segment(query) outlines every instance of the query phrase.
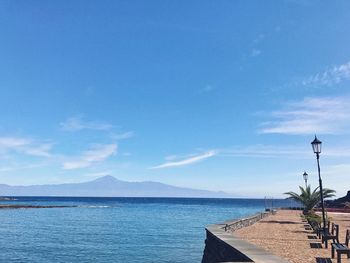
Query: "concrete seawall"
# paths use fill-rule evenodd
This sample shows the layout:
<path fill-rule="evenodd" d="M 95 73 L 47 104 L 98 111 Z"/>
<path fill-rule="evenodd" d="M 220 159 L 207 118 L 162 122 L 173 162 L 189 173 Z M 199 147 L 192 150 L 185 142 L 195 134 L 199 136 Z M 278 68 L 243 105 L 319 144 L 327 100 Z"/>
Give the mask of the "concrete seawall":
<path fill-rule="evenodd" d="M 202 263 L 236 262 L 284 263 L 288 263 L 287 261 L 272 254 L 258 247 L 239 238 L 234 235 L 233 231 L 251 225 L 270 214 L 266 212 L 264 213 L 260 213 L 250 217 L 238 220 L 225 222 L 221 224 L 210 225 L 206 227 L 206 234 L 205 247 L 202 260 Z"/>

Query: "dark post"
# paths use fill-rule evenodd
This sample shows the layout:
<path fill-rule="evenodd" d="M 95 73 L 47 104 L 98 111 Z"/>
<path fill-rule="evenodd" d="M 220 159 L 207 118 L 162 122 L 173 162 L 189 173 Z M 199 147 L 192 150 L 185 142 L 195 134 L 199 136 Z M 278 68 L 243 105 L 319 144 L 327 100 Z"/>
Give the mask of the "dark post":
<path fill-rule="evenodd" d="M 322 142 L 321 141 L 317 139 L 316 135 L 315 134 L 315 138 L 311 144 L 312 144 L 313 150 L 316 155 L 317 159 L 318 170 L 319 182 L 320 193 L 321 201 L 322 214 L 323 222 L 323 230 L 325 236 L 327 234 L 326 229 L 326 223 L 325 214 L 324 203 L 323 192 L 322 181 L 320 173 L 319 155 L 321 152 L 321 146 Z"/>
<path fill-rule="evenodd" d="M 319 184 L 321 200 L 322 215 L 323 219 L 323 227 L 324 235 L 326 235 L 326 225 L 325 212 L 324 205 L 323 190 L 322 181 L 320 173 L 319 155 L 318 153 L 317 153 L 316 153 L 318 168 Z"/>

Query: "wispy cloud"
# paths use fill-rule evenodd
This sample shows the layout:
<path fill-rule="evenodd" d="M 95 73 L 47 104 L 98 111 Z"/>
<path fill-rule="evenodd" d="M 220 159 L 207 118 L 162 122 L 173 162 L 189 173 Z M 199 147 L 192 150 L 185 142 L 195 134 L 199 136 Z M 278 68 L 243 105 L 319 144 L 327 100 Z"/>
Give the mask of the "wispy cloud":
<path fill-rule="evenodd" d="M 109 144 L 105 145 L 100 145 L 96 146 L 89 150 L 82 153 L 81 156 L 75 157 L 73 161 L 67 161 L 63 163 L 63 169 L 69 170 L 89 167 L 92 165 L 103 161 L 109 157 L 117 152 L 117 144 Z"/>
<path fill-rule="evenodd" d="M 29 145 L 31 142 L 31 140 L 25 138 L 7 137 L 0 137 L 0 147 L 13 148 L 20 147 L 25 145 Z"/>
<path fill-rule="evenodd" d="M 251 56 L 254 57 L 259 56 L 261 54 L 261 50 L 257 49 L 254 48 L 251 52 Z"/>
<path fill-rule="evenodd" d="M 50 150 L 51 152 L 52 146 L 52 144 L 48 143 L 44 143 L 46 144 L 42 144 L 30 147 L 25 147 L 23 148 L 23 152 L 28 155 L 43 157 L 50 157 L 51 155 Z"/>
<path fill-rule="evenodd" d="M 240 146 L 218 149 L 216 150 L 217 156 L 224 157 L 235 157 L 258 158 L 277 158 L 302 159 L 314 159 L 314 156 L 311 152 L 311 145 L 307 144 L 297 145 L 280 145 L 259 144 L 254 145 Z M 350 157 L 350 144 L 345 144 L 340 147 L 336 146 L 328 145 L 324 150 L 322 154 L 324 156 L 337 159 L 342 158 L 346 158 Z M 177 157 L 174 156 L 170 156 L 165 159 L 170 161 Z M 310 138 L 310 142 L 314 139 L 313 134 Z"/>
<path fill-rule="evenodd" d="M 194 163 L 207 159 L 216 155 L 217 155 L 217 152 L 212 150 L 204 153 L 200 155 L 195 156 L 185 159 L 177 161 L 173 161 L 167 162 L 163 164 L 149 168 L 152 169 L 158 169 L 163 168 L 176 167 L 188 165 Z"/>
<path fill-rule="evenodd" d="M 13 151 L 15 151 L 26 155 L 43 157 L 47 157 L 52 156 L 50 152 L 52 148 L 52 144 L 50 143 L 43 143 L 37 142 L 31 139 L 18 137 L 0 137 L 0 152 L 3 153 L 7 153 Z"/>
<path fill-rule="evenodd" d="M 13 164 L 0 167 L 0 172 L 7 172 L 21 170 L 26 170 L 38 168 L 46 166 L 47 165 L 43 163 L 33 164 L 21 164 L 15 163 L 17 164 Z"/>
<path fill-rule="evenodd" d="M 266 35 L 264 34 L 260 34 L 253 40 L 253 44 L 256 44 L 261 42 L 265 39 Z"/>
<path fill-rule="evenodd" d="M 350 145 L 346 144 L 342 145 L 344 146 L 338 147 L 340 146 L 327 147 L 327 149 L 323 152 L 323 156 L 324 155 L 328 157 L 333 157 L 339 159 L 337 158 L 342 157 L 349 158 L 350 156 Z"/>
<path fill-rule="evenodd" d="M 292 146 L 288 146 L 284 145 L 282 146 L 266 145 L 253 145 L 249 146 L 226 149 L 219 150 L 219 155 L 226 157 L 238 157 L 261 158 L 296 158 L 300 159 L 309 158 L 308 151 L 305 150 L 305 147 Z"/>
<path fill-rule="evenodd" d="M 337 134 L 347 132 L 350 127 L 350 110 L 349 97 L 329 97 L 327 98 L 306 98 L 300 102 L 293 102 L 287 103 L 283 109 L 270 113 L 270 116 L 275 120 L 263 123 L 263 127 L 259 132 L 266 133 L 295 134 Z"/>
<path fill-rule="evenodd" d="M 65 121 L 61 123 L 60 124 L 62 130 L 67 131 L 71 131 L 71 132 L 83 130 L 85 129 L 90 130 L 97 130 L 104 131 L 109 130 L 113 128 L 113 125 L 104 122 L 92 121 L 85 121 L 79 116 L 77 117 L 71 117 L 69 118 Z"/>
<path fill-rule="evenodd" d="M 256 145 L 240 146 L 217 150 L 218 156 L 225 157 L 236 157 L 259 158 L 277 158 L 302 159 L 314 159 L 314 155 L 311 151 L 311 144 L 291 145 L 278 145 L 258 144 Z M 337 159 L 342 158 L 350 158 L 350 146 L 347 142 L 342 144 L 344 145 L 340 146 L 329 145 L 323 149 L 322 156 L 329 158 Z M 309 139 L 310 143 L 314 138 L 312 134 Z"/>
<path fill-rule="evenodd" d="M 256 57 L 262 54 L 261 45 L 265 40 L 270 38 L 277 32 L 276 30 L 272 30 L 272 31 L 265 33 L 261 33 L 259 34 L 252 40 L 250 53 L 248 53 L 248 56 L 252 58 Z"/>
<path fill-rule="evenodd" d="M 307 78 L 302 81 L 302 85 L 307 86 L 332 86 L 346 80 L 350 80 L 350 60 L 349 62 L 339 65 L 334 66 L 322 72 L 320 72 L 311 76 Z"/>
<path fill-rule="evenodd" d="M 127 131 L 129 132 L 119 133 L 115 133 L 111 134 L 111 138 L 114 140 L 122 140 L 132 138 L 134 136 L 134 132 L 132 131 Z"/>

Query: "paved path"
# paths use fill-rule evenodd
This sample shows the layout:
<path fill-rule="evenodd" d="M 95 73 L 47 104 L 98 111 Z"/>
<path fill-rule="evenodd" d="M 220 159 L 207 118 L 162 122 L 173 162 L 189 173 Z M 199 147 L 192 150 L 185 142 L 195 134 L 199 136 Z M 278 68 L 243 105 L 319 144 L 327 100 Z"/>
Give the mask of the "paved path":
<path fill-rule="evenodd" d="M 235 231 L 234 234 L 235 235 L 289 261 L 293 263 L 332 263 L 336 262 L 336 259 L 331 260 L 331 252 L 330 245 L 328 249 L 323 248 L 319 239 L 313 233 L 313 231 L 307 229 L 301 219 L 300 215 L 300 211 L 279 210 L 276 215 L 272 215 L 258 222 L 251 226 Z M 342 214 L 328 213 L 332 220 L 340 225 L 340 241 L 344 243 L 345 230 L 346 228 L 350 229 L 350 214 Z M 343 263 L 350 263 L 350 261 L 345 255 L 341 258 Z"/>

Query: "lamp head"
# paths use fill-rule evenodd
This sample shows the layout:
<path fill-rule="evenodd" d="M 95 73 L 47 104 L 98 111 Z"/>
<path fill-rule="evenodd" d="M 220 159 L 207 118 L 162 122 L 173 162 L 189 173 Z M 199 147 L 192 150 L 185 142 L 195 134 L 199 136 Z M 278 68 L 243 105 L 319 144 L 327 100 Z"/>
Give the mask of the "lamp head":
<path fill-rule="evenodd" d="M 308 175 L 305 171 L 303 174 L 304 181 L 305 179 L 305 182 L 308 178 Z"/>
<path fill-rule="evenodd" d="M 321 146 L 322 142 L 319 140 L 318 139 L 315 134 L 315 139 L 311 142 L 313 150 L 315 154 L 320 154 L 321 152 Z"/>

